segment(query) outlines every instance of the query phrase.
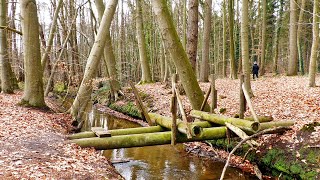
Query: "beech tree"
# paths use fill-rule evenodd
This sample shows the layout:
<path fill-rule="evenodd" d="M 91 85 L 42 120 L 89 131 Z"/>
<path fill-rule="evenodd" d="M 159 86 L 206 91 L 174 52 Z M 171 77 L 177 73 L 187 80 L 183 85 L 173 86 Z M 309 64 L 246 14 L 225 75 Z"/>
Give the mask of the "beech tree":
<path fill-rule="evenodd" d="M 318 52 L 317 52 L 319 45 L 319 4 L 319 0 L 314 0 L 313 15 L 313 37 L 311 53 L 310 59 L 309 72 L 309 87 L 315 87 L 316 85 L 315 81 L 316 69 L 317 69 L 316 64 Z"/>
<path fill-rule="evenodd" d="M 37 12 L 37 6 L 35 0 L 20 0 L 21 17 L 21 21 L 23 37 L 23 48 L 24 58 L 25 78 L 24 93 L 20 104 L 28 106 L 38 107 L 42 107 L 46 106 L 44 99 L 43 84 L 43 79 L 42 81 L 43 74 L 43 70 L 41 64 L 40 44 L 39 35 L 39 24 Z"/>
<path fill-rule="evenodd" d="M 0 91 L 4 92 L 5 93 L 13 93 L 14 88 L 14 84 L 13 79 L 15 78 L 12 71 L 11 65 L 9 61 L 8 51 L 7 38 L 7 30 L 5 29 L 0 29 L 0 73 L 1 71 L 0 78 L 0 83 L 1 83 L 0 87 Z M 0 26 L 5 27 L 7 26 L 7 5 L 6 0 L 1 0 L 0 3 Z"/>
<path fill-rule="evenodd" d="M 289 49 L 290 53 L 289 55 L 288 66 L 287 75 L 290 76 L 297 75 L 298 70 L 297 51 L 297 4 L 296 0 L 290 0 L 290 18 L 289 31 L 290 35 L 289 36 Z"/>
<path fill-rule="evenodd" d="M 199 4 L 198 0 L 189 0 L 188 5 L 188 16 L 187 35 L 187 45 L 186 49 L 188 57 L 191 63 L 193 69 L 195 73 L 196 71 L 197 52 L 198 42 L 198 8 Z"/>

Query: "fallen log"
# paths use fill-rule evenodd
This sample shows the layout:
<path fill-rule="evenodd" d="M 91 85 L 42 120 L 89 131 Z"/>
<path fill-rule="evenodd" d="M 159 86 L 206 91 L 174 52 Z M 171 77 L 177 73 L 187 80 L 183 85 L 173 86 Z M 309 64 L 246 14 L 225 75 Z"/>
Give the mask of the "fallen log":
<path fill-rule="evenodd" d="M 260 127 L 260 123 L 246 120 L 235 118 L 228 117 L 220 115 L 215 114 L 211 114 L 206 112 L 196 110 L 192 110 L 190 114 L 193 117 L 208 121 L 218 124 L 223 125 L 227 122 L 233 125 L 238 127 L 243 130 L 247 130 L 256 132 L 257 131 L 258 131 Z"/>
<path fill-rule="evenodd" d="M 125 135 L 134 134 L 151 133 L 164 131 L 166 130 L 162 127 L 158 125 L 159 126 L 141 127 L 134 128 L 120 129 L 108 130 L 112 137 L 113 136 Z M 68 135 L 67 138 L 72 140 L 73 139 L 90 138 L 96 137 L 96 135 L 94 132 L 90 131 L 85 131 L 87 132 L 75 133 L 77 134 Z"/>
<path fill-rule="evenodd" d="M 260 124 L 261 123 L 273 121 L 273 117 L 271 116 L 257 116 L 259 120 Z M 244 120 L 254 121 L 254 118 L 251 116 L 247 117 L 245 117 Z"/>
<path fill-rule="evenodd" d="M 75 143 L 84 148 L 87 147 L 94 147 L 95 149 L 102 150 L 110 149 L 127 148 L 133 147 L 150 146 L 156 145 L 171 144 L 171 131 L 166 132 L 161 132 L 141 134 L 136 134 L 116 136 L 111 137 L 107 138 L 96 138 L 98 137 L 91 138 L 75 139 L 68 141 L 71 143 Z M 204 128 L 200 136 L 194 137 L 189 139 L 183 134 L 177 134 L 177 143 L 178 143 L 207 140 L 222 138 L 226 137 L 226 127 L 216 127 L 212 128 Z"/>
<path fill-rule="evenodd" d="M 171 129 L 172 122 L 171 118 L 154 113 L 149 113 L 149 115 L 152 121 L 156 122 L 156 124 L 166 128 Z M 198 136 L 201 134 L 202 130 L 202 128 L 209 127 L 211 127 L 210 123 L 206 122 L 194 122 L 189 124 L 190 129 L 192 137 L 193 136 Z M 187 134 L 187 124 L 186 124 L 180 120 L 177 120 L 177 128 L 179 132 L 183 134 Z"/>

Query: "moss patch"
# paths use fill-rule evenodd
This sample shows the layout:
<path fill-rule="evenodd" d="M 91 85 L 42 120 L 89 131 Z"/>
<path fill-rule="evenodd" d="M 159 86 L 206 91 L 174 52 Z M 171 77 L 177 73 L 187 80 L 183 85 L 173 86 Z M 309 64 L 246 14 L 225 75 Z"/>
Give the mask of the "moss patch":
<path fill-rule="evenodd" d="M 138 109 L 133 102 L 127 102 L 123 104 L 112 103 L 109 105 L 109 109 L 110 108 L 116 111 L 121 112 L 132 117 L 138 118 L 142 119 L 142 116 Z"/>

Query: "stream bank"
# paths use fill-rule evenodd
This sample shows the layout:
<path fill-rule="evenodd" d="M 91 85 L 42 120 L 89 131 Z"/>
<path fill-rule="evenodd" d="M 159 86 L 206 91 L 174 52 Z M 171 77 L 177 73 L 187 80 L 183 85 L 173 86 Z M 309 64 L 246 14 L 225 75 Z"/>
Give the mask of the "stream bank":
<path fill-rule="evenodd" d="M 303 88 L 307 86 L 305 77 L 279 77 L 275 78 L 262 78 L 252 83 L 252 87 L 256 95 L 252 100 L 257 114 L 263 116 L 265 115 L 274 117 L 275 121 L 286 120 L 292 120 L 296 121 L 292 131 L 288 131 L 281 135 L 265 135 L 256 140 L 262 145 L 255 151 L 250 153 L 245 161 L 242 165 L 242 158 L 235 156 L 232 164 L 246 170 L 252 171 L 252 166 L 249 165 L 249 160 L 254 163 L 258 164 L 263 173 L 275 177 L 281 177 L 284 179 L 319 179 L 320 170 L 319 165 L 319 160 L 320 128 L 317 124 L 319 121 L 320 113 L 319 109 L 320 105 L 320 101 L 317 97 L 320 93 L 320 88 L 309 89 Z M 170 116 L 170 105 L 171 89 L 165 84 L 156 83 L 137 86 L 144 103 L 148 108 L 150 112 L 158 113 L 166 116 Z M 238 80 L 217 79 L 216 85 L 218 92 L 218 107 L 216 111 L 221 114 L 229 116 L 233 116 L 237 114 L 238 104 L 238 89 L 233 87 L 238 87 Z M 225 140 L 220 140 L 216 142 L 198 143 L 187 143 L 187 151 L 196 153 L 198 155 L 202 154 L 208 157 L 215 159 L 225 160 L 227 156 L 226 150 L 231 152 L 232 146 L 221 142 Z M 130 88 L 124 90 L 126 97 L 110 106 L 113 109 L 137 116 L 137 109 L 134 105 L 133 101 L 134 97 L 130 92 Z M 189 113 L 191 109 L 190 105 L 186 97 L 182 96 L 186 112 Z M 201 86 L 204 92 L 208 89 L 209 84 L 203 83 Z M 308 132 L 303 130 L 304 127 L 313 126 L 313 130 Z M 242 155 L 247 150 L 243 146 L 243 151 L 237 155 Z M 218 110 L 223 108 L 226 110 L 222 112 Z M 246 116 L 251 116 L 247 110 Z"/>

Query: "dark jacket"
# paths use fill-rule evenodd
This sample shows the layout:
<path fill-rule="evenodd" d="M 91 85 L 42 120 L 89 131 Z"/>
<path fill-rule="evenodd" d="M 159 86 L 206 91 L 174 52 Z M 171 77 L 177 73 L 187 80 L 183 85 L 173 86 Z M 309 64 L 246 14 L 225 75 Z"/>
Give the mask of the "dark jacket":
<path fill-rule="evenodd" d="M 254 64 L 252 68 L 252 73 L 254 74 L 258 74 L 259 68 L 260 67 L 256 64 Z"/>

